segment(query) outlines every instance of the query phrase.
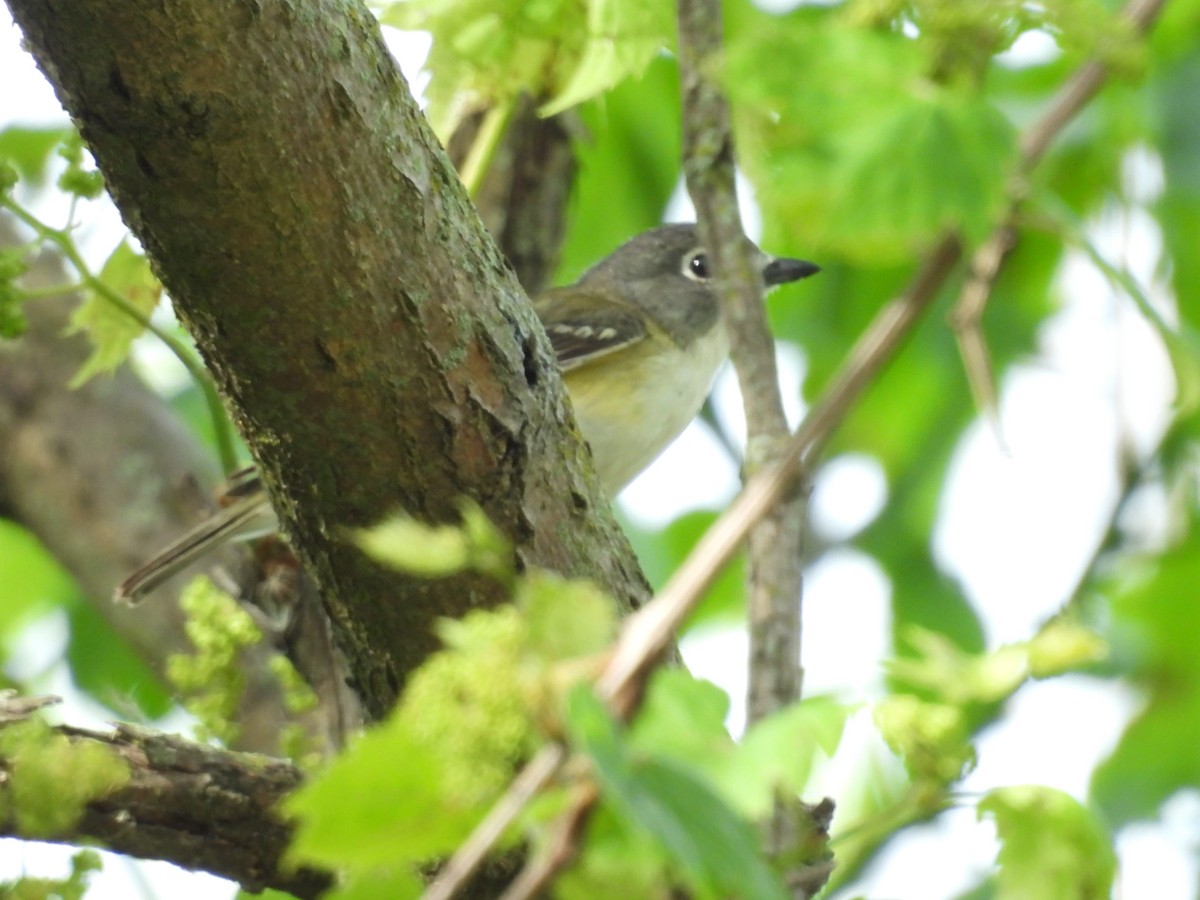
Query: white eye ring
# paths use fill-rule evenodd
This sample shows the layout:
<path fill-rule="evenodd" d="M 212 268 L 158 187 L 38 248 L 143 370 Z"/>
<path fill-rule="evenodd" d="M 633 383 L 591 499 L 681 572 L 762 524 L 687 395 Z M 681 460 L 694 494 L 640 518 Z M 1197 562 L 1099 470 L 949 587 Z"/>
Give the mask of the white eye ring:
<path fill-rule="evenodd" d="M 702 283 L 710 280 L 711 274 L 709 270 L 706 252 L 701 247 L 691 251 L 684 256 L 681 272 L 688 279 Z"/>

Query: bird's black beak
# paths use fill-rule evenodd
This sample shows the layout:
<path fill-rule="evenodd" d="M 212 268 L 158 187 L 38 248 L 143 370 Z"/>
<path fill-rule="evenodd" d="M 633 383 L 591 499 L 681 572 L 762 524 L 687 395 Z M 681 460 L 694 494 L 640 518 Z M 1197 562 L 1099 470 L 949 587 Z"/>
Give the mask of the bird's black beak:
<path fill-rule="evenodd" d="M 798 259 L 784 258 L 775 258 L 763 269 L 763 277 L 765 284 L 769 287 L 803 279 L 820 272 L 820 267 L 814 263 Z"/>

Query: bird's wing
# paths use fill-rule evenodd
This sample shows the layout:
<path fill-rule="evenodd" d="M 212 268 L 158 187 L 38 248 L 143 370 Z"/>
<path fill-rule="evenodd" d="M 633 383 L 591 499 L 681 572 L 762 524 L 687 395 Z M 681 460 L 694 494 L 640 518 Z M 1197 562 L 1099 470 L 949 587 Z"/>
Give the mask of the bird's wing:
<path fill-rule="evenodd" d="M 627 305 L 613 301 L 598 293 L 582 291 L 578 288 L 551 290 L 540 295 L 533 304 L 549 337 L 560 368 L 567 371 L 628 346 L 646 337 L 646 329 L 642 319 Z"/>
<path fill-rule="evenodd" d="M 259 493 L 264 490 L 256 465 L 250 464 L 236 470 L 228 476 L 225 482 L 221 487 L 218 497 L 218 502 L 224 506 L 244 497 Z"/>

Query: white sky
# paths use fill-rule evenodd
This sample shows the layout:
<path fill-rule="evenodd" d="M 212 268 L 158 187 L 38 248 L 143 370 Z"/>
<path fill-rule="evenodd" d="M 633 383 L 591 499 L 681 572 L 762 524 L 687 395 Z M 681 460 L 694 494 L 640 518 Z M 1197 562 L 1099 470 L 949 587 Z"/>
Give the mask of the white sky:
<path fill-rule="evenodd" d="M 990 646 L 1027 637 L 1063 603 L 1090 557 L 1117 494 L 1115 461 L 1118 447 L 1152 448 L 1168 419 L 1172 392 L 1170 371 L 1157 339 L 1137 312 L 1077 255 L 1060 275 L 1064 306 L 1043 331 L 1039 355 L 1005 374 L 1000 416 L 1008 453 L 999 448 L 989 425 L 977 422 L 962 437 L 952 463 L 932 550 L 947 574 L 960 581 L 982 617 Z M 962 787 L 972 793 L 1007 784 L 1044 783 L 1084 798 L 1091 769 L 1111 749 L 1139 702 L 1129 692 L 1097 680 L 1074 676 L 1028 687 L 981 740 L 979 766 Z M 807 692 L 834 692 L 853 701 L 879 695 L 880 661 L 890 650 L 889 582 L 876 563 L 851 547 L 829 552 L 806 576 L 804 654 Z M 854 893 L 892 900 L 942 900 L 967 889 L 992 866 L 996 849 L 991 825 L 978 823 L 972 810 L 963 808 L 915 830 L 889 848 Z M 641 524 L 658 526 L 689 508 L 720 508 L 736 490 L 736 472 L 704 425 L 697 423 L 621 497 L 625 512 Z M 1199 873 L 1194 849 L 1199 839 L 1200 795 L 1175 797 L 1164 810 L 1163 821 L 1125 829 L 1119 837 L 1121 897 L 1192 900 Z M 886 501 L 887 485 L 877 462 L 866 456 L 849 454 L 826 463 L 811 500 L 815 521 L 826 539 L 845 540 L 870 523 Z M 62 123 L 65 118 L 50 89 L 19 46 L 19 36 L 5 9 L 0 10 L 0 126 Z M 226 883 L 159 863 L 134 865 L 110 855 L 90 898 L 233 896 Z M 1154 224 L 1143 211 L 1114 210 L 1094 224 L 1092 236 L 1110 257 L 1125 262 L 1144 285 L 1154 285 L 1160 242 Z M 744 710 L 746 640 L 741 631 L 692 635 L 684 649 L 695 672 L 730 689 L 735 705 L 730 727 L 740 728 Z M 853 749 L 824 773 L 813 794 L 853 782 L 858 766 L 888 764 L 864 714 L 855 718 L 846 741 Z M 0 840 L 0 879 L 30 874 L 62 875 L 69 850 Z M 18 657 L 34 669 L 64 639 L 65 623 L 47 620 L 22 639 Z M 793 423 L 799 418 L 804 359 L 798 348 L 781 347 L 781 381 Z M 119 219 L 111 209 L 96 216 L 87 209 L 96 237 L 87 243 L 89 256 L 99 263 L 119 238 Z M 1150 202 L 1162 185 L 1156 162 L 1149 157 L 1132 160 L 1126 178 L 1142 202 Z M 726 370 L 715 387 L 716 414 L 736 432 L 741 415 L 736 380 Z M 411 80 L 425 52 L 426 39 L 389 32 L 389 40 Z M 76 696 L 62 714 L 75 724 L 98 724 L 99 713 Z M 50 675 L 45 690 L 70 694 L 64 669 Z M 691 217 L 682 193 L 668 210 L 668 220 Z M 1162 515 L 1150 497 L 1150 522 Z M 747 200 L 752 235 L 756 230 L 752 202 Z"/>

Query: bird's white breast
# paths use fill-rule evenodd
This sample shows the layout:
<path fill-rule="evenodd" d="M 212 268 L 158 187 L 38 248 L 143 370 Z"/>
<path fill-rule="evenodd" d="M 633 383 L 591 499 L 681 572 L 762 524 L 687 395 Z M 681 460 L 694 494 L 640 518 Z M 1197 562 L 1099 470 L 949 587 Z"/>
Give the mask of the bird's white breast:
<path fill-rule="evenodd" d="M 670 343 L 650 352 L 613 355 L 624 359 L 598 362 L 599 366 L 620 368 L 589 372 L 568 373 L 566 381 L 581 432 L 591 446 L 598 473 L 607 489 L 615 495 L 664 450 L 682 432 L 700 410 L 720 366 L 728 354 L 728 337 L 720 324 L 708 334 L 696 340 L 686 352 Z M 620 380 L 621 389 L 610 389 L 613 378 Z"/>

